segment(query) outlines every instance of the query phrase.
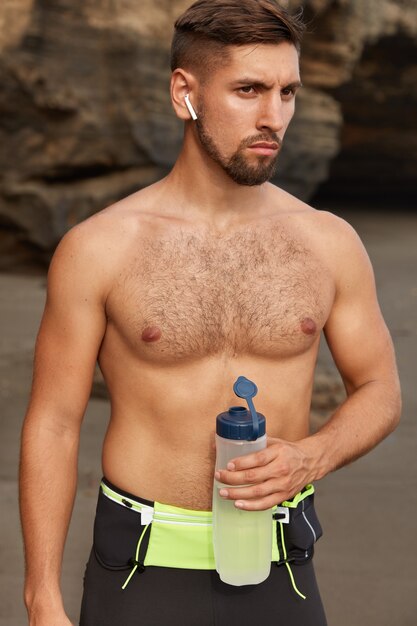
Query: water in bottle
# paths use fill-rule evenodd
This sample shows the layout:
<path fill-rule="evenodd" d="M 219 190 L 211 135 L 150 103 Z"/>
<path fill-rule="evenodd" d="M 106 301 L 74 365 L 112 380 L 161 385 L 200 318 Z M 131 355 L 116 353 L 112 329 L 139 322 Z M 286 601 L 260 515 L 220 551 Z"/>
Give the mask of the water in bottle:
<path fill-rule="evenodd" d="M 246 511 L 236 508 L 233 501 L 219 496 L 219 490 L 225 486 L 228 490 L 235 488 L 214 480 L 213 493 L 213 539 L 216 568 L 222 581 L 236 586 L 260 583 L 269 576 L 271 564 L 272 538 L 272 518 L 271 509 L 264 511 Z M 266 448 L 265 417 L 255 411 L 252 399 L 257 393 L 256 385 L 244 377 L 239 377 L 233 387 L 236 395 L 247 400 L 249 410 L 240 406 L 233 407 L 218 416 L 216 422 L 216 469 L 225 469 L 229 460 Z"/>

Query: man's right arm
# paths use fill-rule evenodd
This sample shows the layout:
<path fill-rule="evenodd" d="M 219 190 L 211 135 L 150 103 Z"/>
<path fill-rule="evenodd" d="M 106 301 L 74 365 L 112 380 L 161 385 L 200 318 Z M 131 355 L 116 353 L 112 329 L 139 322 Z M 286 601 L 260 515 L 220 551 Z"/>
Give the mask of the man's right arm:
<path fill-rule="evenodd" d="M 100 262 L 104 253 L 91 235 L 91 228 L 84 224 L 70 232 L 59 245 L 52 261 L 48 276 L 47 300 L 36 346 L 32 393 L 22 432 L 20 479 L 20 502 L 26 561 L 26 573 L 24 599 L 28 610 L 30 626 L 69 626 L 70 622 L 65 615 L 60 590 L 60 576 L 63 551 L 76 490 L 79 432 L 90 392 L 94 368 L 106 326 L 105 301 L 108 278 Z"/>

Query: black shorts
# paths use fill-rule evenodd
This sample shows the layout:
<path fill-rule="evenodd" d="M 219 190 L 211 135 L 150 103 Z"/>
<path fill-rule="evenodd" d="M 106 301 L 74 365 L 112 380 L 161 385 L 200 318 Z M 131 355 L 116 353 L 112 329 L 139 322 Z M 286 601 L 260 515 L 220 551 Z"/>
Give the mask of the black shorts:
<path fill-rule="evenodd" d="M 156 542 L 160 541 L 153 521 L 146 527 L 134 506 L 151 507 L 155 504 L 123 491 L 104 480 L 103 484 L 118 494 L 123 504 L 107 497 L 100 488 L 94 531 L 94 543 L 86 569 L 80 622 L 80 626 L 208 626 L 268 626 L 281 624 L 287 626 L 326 626 L 326 620 L 315 577 L 312 559 L 313 545 L 307 547 L 304 540 L 297 540 L 297 517 L 314 526 L 316 538 L 322 533 L 315 516 L 312 497 L 304 502 L 300 516 L 294 511 L 294 524 L 291 518 L 287 529 L 286 563 L 290 563 L 290 569 L 284 561 L 272 562 L 270 576 L 261 584 L 236 587 L 223 583 L 214 569 L 190 569 L 147 564 L 147 555 L 152 553 L 152 531 Z M 305 599 L 295 592 L 293 580 Z M 279 545 L 281 535 L 277 530 L 277 540 Z M 298 541 L 303 546 L 296 546 L 293 541 Z M 164 525 L 164 533 L 170 530 Z"/>

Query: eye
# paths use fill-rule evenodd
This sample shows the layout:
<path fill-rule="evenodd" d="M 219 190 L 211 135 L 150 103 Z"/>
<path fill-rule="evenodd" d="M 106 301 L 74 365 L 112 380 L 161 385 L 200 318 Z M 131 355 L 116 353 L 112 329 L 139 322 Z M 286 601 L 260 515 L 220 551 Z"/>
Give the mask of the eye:
<path fill-rule="evenodd" d="M 285 100 L 289 100 L 293 98 L 295 96 L 296 90 L 296 89 L 292 87 L 289 87 L 281 90 L 281 94 Z"/>
<path fill-rule="evenodd" d="M 247 95 L 252 95 L 250 94 L 255 93 L 255 89 L 253 85 L 246 85 L 239 88 L 239 91 Z"/>

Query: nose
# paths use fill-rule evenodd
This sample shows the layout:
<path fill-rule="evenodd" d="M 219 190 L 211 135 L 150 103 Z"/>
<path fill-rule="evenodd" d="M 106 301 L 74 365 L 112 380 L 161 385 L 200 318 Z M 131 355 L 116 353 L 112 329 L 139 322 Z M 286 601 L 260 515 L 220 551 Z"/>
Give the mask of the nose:
<path fill-rule="evenodd" d="M 283 104 L 280 93 L 271 93 L 269 96 L 264 98 L 259 113 L 257 123 L 257 129 L 261 131 L 266 129 L 274 133 L 277 133 L 285 127 L 285 121 Z"/>

